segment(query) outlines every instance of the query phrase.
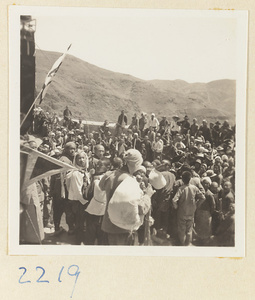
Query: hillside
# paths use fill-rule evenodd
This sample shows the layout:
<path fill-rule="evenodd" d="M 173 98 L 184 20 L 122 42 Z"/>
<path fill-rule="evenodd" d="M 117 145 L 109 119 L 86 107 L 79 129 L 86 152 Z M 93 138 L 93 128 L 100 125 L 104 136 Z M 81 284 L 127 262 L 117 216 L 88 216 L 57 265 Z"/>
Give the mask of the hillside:
<path fill-rule="evenodd" d="M 235 81 L 226 79 L 214 81 L 207 83 L 193 83 L 191 84 L 181 80 L 156 80 L 146 81 L 135 77 L 106 70 L 90 64 L 73 56 L 67 55 L 64 61 L 49 88 L 47 94 L 42 102 L 41 107 L 49 111 L 56 111 L 60 116 L 67 104 L 76 118 L 81 117 L 86 120 L 101 121 L 106 119 L 115 122 L 119 114 L 121 109 L 125 109 L 129 120 L 135 112 L 139 114 L 143 111 L 150 113 L 154 112 L 159 117 L 165 115 L 170 120 L 173 114 L 178 114 L 181 118 L 187 113 L 191 119 L 196 116 L 200 122 L 204 118 L 210 121 L 229 119 L 233 124 L 235 121 L 235 111 L 236 85 Z M 45 76 L 53 64 L 60 55 L 60 53 L 38 50 L 36 53 L 36 91 L 38 93 L 44 82 Z"/>

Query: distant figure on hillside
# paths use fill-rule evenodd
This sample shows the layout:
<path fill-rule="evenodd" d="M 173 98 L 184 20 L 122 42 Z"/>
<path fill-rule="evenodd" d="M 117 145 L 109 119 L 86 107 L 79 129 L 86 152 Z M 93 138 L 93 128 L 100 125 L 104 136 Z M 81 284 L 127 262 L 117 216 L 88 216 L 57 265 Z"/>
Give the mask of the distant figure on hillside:
<path fill-rule="evenodd" d="M 66 121 L 68 121 L 72 115 L 72 113 L 69 109 L 67 105 L 66 108 L 63 113 L 64 119 Z"/>
<path fill-rule="evenodd" d="M 166 116 L 163 116 L 162 119 L 159 124 L 159 130 L 163 132 L 164 132 L 167 127 L 169 124 L 166 118 Z"/>
<path fill-rule="evenodd" d="M 105 120 L 103 124 L 103 126 L 102 124 L 99 128 L 99 132 L 101 136 L 101 137 L 103 140 L 107 137 L 109 136 L 109 124 L 108 120 Z"/>
<path fill-rule="evenodd" d="M 152 129 L 157 131 L 159 127 L 159 122 L 157 118 L 155 117 L 155 113 L 153 113 L 152 112 L 151 117 L 148 122 L 148 126 L 151 127 L 152 127 Z"/>
<path fill-rule="evenodd" d="M 139 120 L 136 113 L 135 113 L 133 117 L 132 116 L 131 125 L 130 123 L 129 129 L 131 129 L 134 133 L 138 131 Z"/>
<path fill-rule="evenodd" d="M 211 133 L 210 129 L 207 124 L 207 120 L 204 119 L 202 122 L 202 124 L 199 129 L 199 131 L 203 132 L 202 133 L 203 138 L 204 136 L 205 141 L 210 141 L 208 142 L 212 143 Z"/>
<path fill-rule="evenodd" d="M 145 130 L 147 126 L 147 122 L 148 122 L 146 113 L 141 113 L 141 118 L 139 120 L 139 130 L 142 138 L 143 136 L 144 138 L 144 130 Z"/>
<path fill-rule="evenodd" d="M 199 129 L 199 124 L 198 126 L 197 119 L 195 118 L 193 118 L 193 122 L 191 126 L 190 127 L 190 135 L 195 137 L 196 136 Z"/>
<path fill-rule="evenodd" d="M 124 112 L 124 110 L 122 110 L 120 116 L 119 114 L 118 120 L 116 124 L 116 136 L 119 136 L 123 131 L 123 130 L 127 124 L 127 117 Z"/>
<path fill-rule="evenodd" d="M 76 129 L 80 130 L 80 134 L 81 132 L 84 133 L 84 129 L 85 129 L 83 122 L 82 124 L 82 119 L 80 116 L 79 121 L 76 125 Z"/>
<path fill-rule="evenodd" d="M 185 115 L 184 120 L 180 121 L 179 123 L 181 127 L 181 134 L 185 134 L 186 135 L 190 129 L 190 125 L 191 126 L 189 122 L 189 119 L 187 115 Z"/>
<path fill-rule="evenodd" d="M 181 128 L 178 123 L 179 123 L 178 121 L 180 118 L 176 115 L 175 115 L 171 118 L 173 119 L 170 124 L 170 128 L 172 136 L 174 136 L 178 133 L 180 132 Z"/>

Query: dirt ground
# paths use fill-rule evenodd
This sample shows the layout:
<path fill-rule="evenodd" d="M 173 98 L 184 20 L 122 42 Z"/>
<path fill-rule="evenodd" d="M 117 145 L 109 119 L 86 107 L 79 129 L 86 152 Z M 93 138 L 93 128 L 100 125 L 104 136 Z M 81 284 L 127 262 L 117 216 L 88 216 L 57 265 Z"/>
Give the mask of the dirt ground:
<path fill-rule="evenodd" d="M 73 235 L 69 235 L 68 232 L 68 226 L 66 223 L 65 218 L 65 214 L 63 214 L 61 221 L 61 226 L 63 229 L 61 233 L 57 235 L 54 235 L 54 229 L 51 230 L 47 228 L 45 228 L 45 238 L 43 242 L 44 245 L 76 245 L 75 240 L 75 236 Z M 151 245 L 154 246 L 173 246 L 174 242 L 173 239 L 169 238 L 165 239 L 160 238 L 155 235 L 151 235 Z M 139 246 L 137 234 L 135 236 L 135 246 Z"/>

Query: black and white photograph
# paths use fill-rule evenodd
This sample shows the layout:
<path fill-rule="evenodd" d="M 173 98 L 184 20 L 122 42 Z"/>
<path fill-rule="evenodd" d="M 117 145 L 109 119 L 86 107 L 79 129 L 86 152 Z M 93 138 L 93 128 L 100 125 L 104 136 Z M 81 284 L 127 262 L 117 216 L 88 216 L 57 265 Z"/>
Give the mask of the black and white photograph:
<path fill-rule="evenodd" d="M 9 34 L 10 50 L 10 157 L 9 240 L 11 254 L 73 254 L 203 256 L 243 256 L 245 249 L 245 151 L 247 36 L 247 11 L 217 11 L 89 8 L 21 7 L 10 9 L 10 30 Z"/>

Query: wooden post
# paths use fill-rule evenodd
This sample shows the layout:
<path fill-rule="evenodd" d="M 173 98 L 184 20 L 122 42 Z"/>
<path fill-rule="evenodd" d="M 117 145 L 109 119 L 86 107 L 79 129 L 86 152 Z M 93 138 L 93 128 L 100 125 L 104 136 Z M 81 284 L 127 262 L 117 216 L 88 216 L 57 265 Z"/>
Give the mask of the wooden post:
<path fill-rule="evenodd" d="M 149 222 L 151 214 L 151 208 L 147 214 L 146 214 L 144 218 L 145 232 L 144 244 L 145 246 L 149 246 L 152 245 L 151 237 L 150 233 L 150 229 Z"/>

